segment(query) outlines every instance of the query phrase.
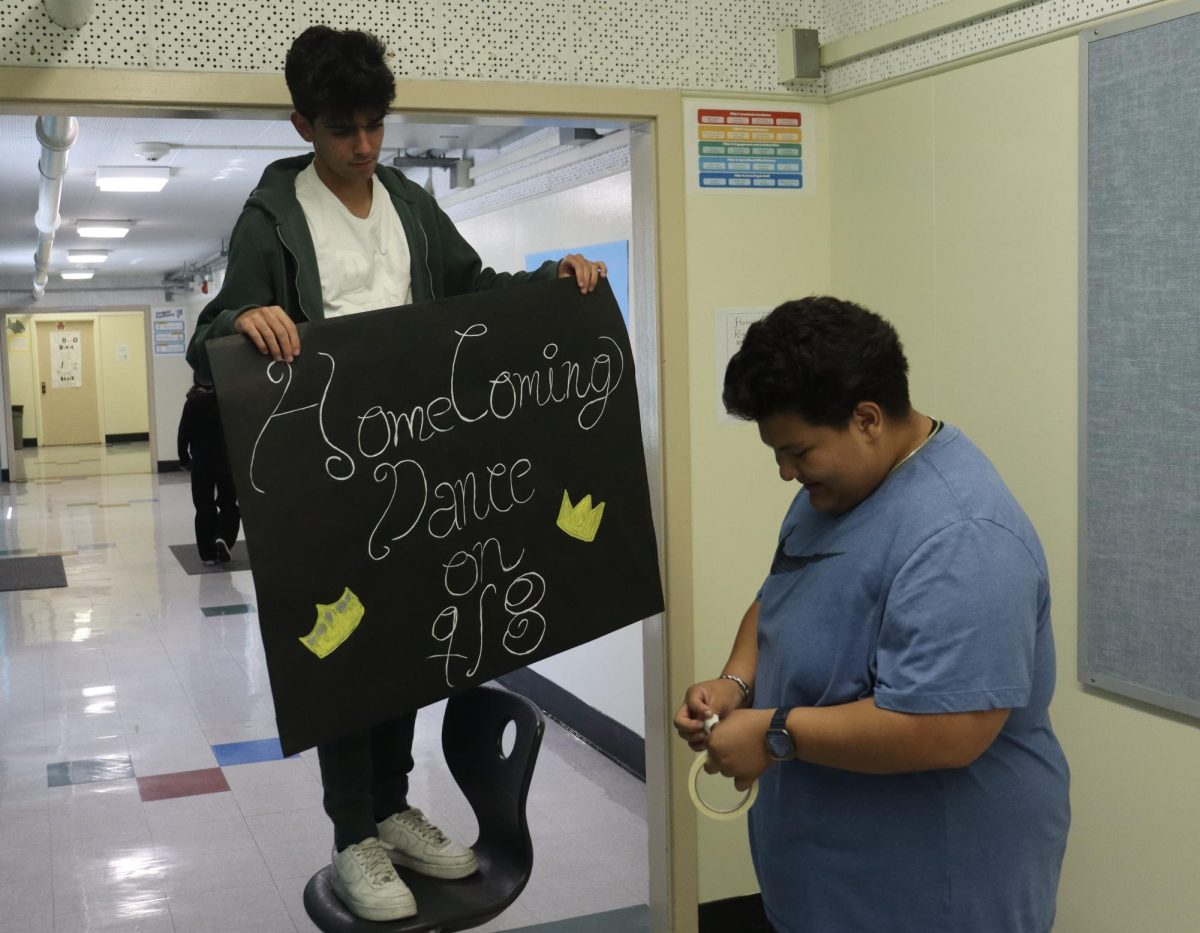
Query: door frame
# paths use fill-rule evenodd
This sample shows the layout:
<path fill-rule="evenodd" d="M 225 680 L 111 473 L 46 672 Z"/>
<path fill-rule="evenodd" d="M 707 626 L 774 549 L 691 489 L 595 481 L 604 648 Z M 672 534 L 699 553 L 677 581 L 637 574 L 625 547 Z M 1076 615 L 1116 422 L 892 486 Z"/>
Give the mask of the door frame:
<path fill-rule="evenodd" d="M 651 929 L 676 933 L 695 933 L 698 925 L 697 818 L 685 786 L 692 756 L 685 744 L 674 740 L 669 724 L 676 703 L 693 679 L 691 502 L 690 409 L 686 272 L 683 100 L 681 91 L 456 80 L 423 81 L 397 80 L 397 108 L 414 115 L 545 117 L 549 120 L 602 118 L 650 128 L 632 162 L 654 172 L 649 190 L 635 179 L 635 190 L 652 199 L 654 240 L 653 299 L 657 329 L 660 458 L 658 466 L 659 528 L 666 612 L 645 625 L 644 674 Z M 292 110 L 282 74 L 201 73 L 69 68 L 0 67 L 0 110 L 24 114 L 167 115 L 205 111 L 215 116 L 280 115 Z"/>

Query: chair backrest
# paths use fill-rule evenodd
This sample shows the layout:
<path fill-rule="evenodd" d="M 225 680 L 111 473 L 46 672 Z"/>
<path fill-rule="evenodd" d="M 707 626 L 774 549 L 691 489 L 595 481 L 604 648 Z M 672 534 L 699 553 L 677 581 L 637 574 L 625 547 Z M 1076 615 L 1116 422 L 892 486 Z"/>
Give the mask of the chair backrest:
<path fill-rule="evenodd" d="M 540 709 L 527 698 L 495 686 L 478 686 L 449 699 L 444 716 L 442 736 L 443 751 L 450 771 L 476 815 L 480 832 L 474 848 L 484 870 L 499 871 L 510 876 L 516 886 L 512 899 L 520 893 L 532 869 L 533 853 L 525 807 L 545 724 Z M 503 749 L 505 732 L 510 723 L 515 726 L 512 748 L 506 756 Z"/>
<path fill-rule="evenodd" d="M 525 697 L 488 685 L 475 687 L 448 700 L 443 721 L 442 746 L 448 767 L 475 814 L 481 832 L 474 847 L 480 870 L 465 879 L 446 881 L 398 869 L 418 901 L 418 916 L 388 923 L 362 920 L 350 913 L 332 891 L 329 865 L 319 871 L 309 881 L 303 894 L 304 907 L 317 928 L 328 933 L 449 933 L 485 924 L 506 909 L 523 890 L 532 872 L 533 852 L 526 814 L 527 797 L 544 730 L 541 711 Z M 510 723 L 515 725 L 515 739 L 509 755 L 503 753 L 504 732 Z"/>

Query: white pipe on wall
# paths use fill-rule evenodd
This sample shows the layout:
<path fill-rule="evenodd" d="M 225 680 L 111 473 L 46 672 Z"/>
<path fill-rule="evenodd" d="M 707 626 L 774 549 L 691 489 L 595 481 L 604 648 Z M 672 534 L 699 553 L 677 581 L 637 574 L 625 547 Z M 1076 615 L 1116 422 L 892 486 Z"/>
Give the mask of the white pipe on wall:
<path fill-rule="evenodd" d="M 66 28 L 80 28 L 90 19 L 93 12 L 94 0 L 44 0 L 45 9 L 49 18 L 57 24 Z"/>
<path fill-rule="evenodd" d="M 75 117 L 41 116 L 36 120 L 36 135 L 42 148 L 39 160 L 39 170 L 42 177 L 39 186 L 39 206 L 34 220 L 40 234 L 34 256 L 35 266 L 33 293 L 35 298 L 43 297 L 51 266 L 51 254 L 55 233 L 62 220 L 59 212 L 63 181 L 67 170 L 68 152 L 78 138 L 78 123 Z"/>

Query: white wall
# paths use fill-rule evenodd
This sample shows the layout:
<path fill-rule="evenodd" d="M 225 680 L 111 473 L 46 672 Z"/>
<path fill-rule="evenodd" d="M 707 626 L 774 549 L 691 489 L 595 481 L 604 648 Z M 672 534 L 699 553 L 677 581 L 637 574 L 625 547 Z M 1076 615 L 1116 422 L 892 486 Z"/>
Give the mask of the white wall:
<path fill-rule="evenodd" d="M 480 254 L 485 264 L 506 271 L 525 269 L 524 255 L 556 248 L 632 239 L 630 175 L 625 172 L 457 223 L 458 229 Z M 634 625 L 532 665 L 531 669 L 554 682 L 588 704 L 644 737 L 645 733 L 642 676 L 642 644 L 640 626 Z M 631 339 L 636 339 L 637 310 L 631 308 Z"/>

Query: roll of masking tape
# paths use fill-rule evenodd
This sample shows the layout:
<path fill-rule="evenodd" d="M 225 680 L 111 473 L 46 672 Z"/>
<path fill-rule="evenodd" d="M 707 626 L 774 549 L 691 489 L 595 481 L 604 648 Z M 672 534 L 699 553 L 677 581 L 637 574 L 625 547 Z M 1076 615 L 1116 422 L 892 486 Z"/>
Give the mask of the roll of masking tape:
<path fill-rule="evenodd" d="M 715 820 L 730 820 L 737 819 L 753 805 L 758 793 L 758 782 L 753 783 L 741 801 L 731 809 L 719 809 L 712 806 L 702 799 L 699 792 L 698 782 L 708 755 L 704 754 L 697 757 L 691 769 L 688 781 L 689 792 L 694 806 L 704 815 Z"/>
<path fill-rule="evenodd" d="M 700 796 L 698 783 L 701 774 L 706 773 L 703 769 L 708 756 L 704 754 L 698 755 L 691 768 L 688 780 L 689 793 L 696 809 L 709 818 L 723 821 L 737 819 L 752 806 L 756 799 L 758 792 L 757 782 L 753 783 L 741 801 L 731 809 L 719 809 L 711 806 Z M 719 720 L 714 713 L 705 721 L 705 731 L 709 734 Z"/>

